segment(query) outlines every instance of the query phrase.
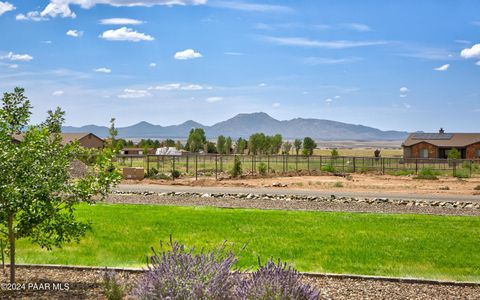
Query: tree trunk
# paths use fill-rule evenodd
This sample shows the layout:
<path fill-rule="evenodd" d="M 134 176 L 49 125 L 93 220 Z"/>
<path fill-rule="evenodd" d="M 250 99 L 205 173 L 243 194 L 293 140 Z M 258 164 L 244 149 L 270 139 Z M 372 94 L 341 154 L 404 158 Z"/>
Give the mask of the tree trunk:
<path fill-rule="evenodd" d="M 9 246 L 10 246 L 9 250 L 10 260 L 10 283 L 15 283 L 15 235 L 13 227 L 13 214 L 9 212 L 8 217 L 8 225 L 7 223 L 8 228 L 8 232 Z"/>

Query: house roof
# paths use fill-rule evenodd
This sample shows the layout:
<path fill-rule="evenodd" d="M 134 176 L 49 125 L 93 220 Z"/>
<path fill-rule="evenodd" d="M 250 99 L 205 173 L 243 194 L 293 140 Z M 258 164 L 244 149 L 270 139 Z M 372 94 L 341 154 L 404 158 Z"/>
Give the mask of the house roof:
<path fill-rule="evenodd" d="M 480 133 L 411 133 L 407 138 L 403 144 L 403 146 L 409 147 L 419 143 L 424 142 L 431 144 L 438 147 L 465 147 L 472 144 L 476 143 L 480 143 Z"/>
<path fill-rule="evenodd" d="M 78 141 L 87 136 L 91 135 L 101 140 L 103 140 L 102 139 L 91 133 L 87 133 L 83 132 L 85 133 L 60 133 L 60 134 L 62 138 L 62 144 L 66 145 L 67 144 L 78 140 Z M 23 133 L 19 133 L 21 134 L 14 134 L 12 138 L 15 141 L 22 141 L 24 137 Z"/>

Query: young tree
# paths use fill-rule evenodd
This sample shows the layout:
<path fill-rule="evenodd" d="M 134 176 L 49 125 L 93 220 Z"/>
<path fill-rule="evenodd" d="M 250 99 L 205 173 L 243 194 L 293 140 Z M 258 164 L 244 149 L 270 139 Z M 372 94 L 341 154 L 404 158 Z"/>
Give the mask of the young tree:
<path fill-rule="evenodd" d="M 259 154 L 263 154 L 268 146 L 267 140 L 266 136 L 262 133 L 256 133 L 251 135 L 248 142 L 250 155 L 251 154 L 255 155 Z"/>
<path fill-rule="evenodd" d="M 46 121 L 40 125 L 27 127 L 31 112 L 30 102 L 24 95 L 24 90 L 16 87 L 13 93 L 4 93 L 0 117 L 0 233 L 8 238 L 10 262 L 10 282 L 15 283 L 16 239 L 27 238 L 31 242 L 47 249 L 72 241 L 79 241 L 89 228 L 89 223 L 75 219 L 75 206 L 81 202 L 93 203 L 97 195 L 106 196 L 110 188 L 120 178 L 112 163 L 113 153 L 109 148 L 98 155 L 95 162 L 90 167 L 91 172 L 84 177 L 74 179 L 70 173 L 70 162 L 87 151 L 79 146 L 78 142 L 63 145 L 59 130 L 62 124 L 64 113 L 58 108 L 54 113 L 50 112 Z M 22 135 L 14 135 L 26 128 Z"/>
<path fill-rule="evenodd" d="M 244 154 L 245 150 L 247 147 L 247 141 L 245 139 L 241 138 L 239 138 L 236 143 L 236 154 Z"/>
<path fill-rule="evenodd" d="M 305 137 L 303 143 L 303 153 L 305 156 L 309 156 L 313 155 L 313 151 L 317 146 L 317 145 L 312 138 L 308 137 Z"/>
<path fill-rule="evenodd" d="M 283 145 L 283 153 L 289 155 L 291 151 L 293 145 L 292 144 L 292 143 L 287 141 L 287 143 L 286 141 Z"/>
<path fill-rule="evenodd" d="M 299 139 L 295 139 L 294 142 L 294 146 L 297 157 L 299 154 L 299 152 L 302 147 L 302 141 Z"/>
<path fill-rule="evenodd" d="M 227 137 L 226 139 L 225 148 L 225 154 L 229 155 L 230 153 L 231 155 L 232 145 L 232 139 L 231 137 Z"/>
<path fill-rule="evenodd" d="M 177 140 L 175 144 L 175 146 L 177 150 L 181 150 L 183 149 L 183 145 L 180 140 Z"/>
<path fill-rule="evenodd" d="M 226 138 L 222 135 L 220 135 L 219 137 L 218 135 L 216 147 L 219 154 L 223 154 L 227 151 L 225 149 L 226 143 Z"/>
<path fill-rule="evenodd" d="M 116 138 L 118 134 L 118 129 L 116 129 L 115 124 L 115 118 L 111 118 L 110 123 L 111 124 L 109 129 L 110 141 L 111 148 L 114 149 L 116 148 Z"/>
<path fill-rule="evenodd" d="M 282 146 L 283 140 L 282 135 L 278 134 L 276 134 L 270 138 L 269 149 L 270 154 L 274 154 L 272 155 L 278 154 Z"/>
<path fill-rule="evenodd" d="M 333 150 L 332 148 L 331 154 L 332 158 L 337 158 L 339 155 L 338 151 L 335 147 Z"/>
<path fill-rule="evenodd" d="M 448 151 L 447 159 L 448 158 L 450 160 L 455 159 L 459 159 L 461 158 L 461 154 L 459 150 L 455 148 L 452 148 L 452 149 Z"/>
<path fill-rule="evenodd" d="M 204 149 L 204 145 L 206 144 L 206 138 L 205 134 L 204 129 L 200 128 L 196 128 L 194 129 L 192 128 L 189 134 L 188 141 L 187 139 L 186 149 L 187 149 L 191 152 L 198 152 L 203 149 Z"/>

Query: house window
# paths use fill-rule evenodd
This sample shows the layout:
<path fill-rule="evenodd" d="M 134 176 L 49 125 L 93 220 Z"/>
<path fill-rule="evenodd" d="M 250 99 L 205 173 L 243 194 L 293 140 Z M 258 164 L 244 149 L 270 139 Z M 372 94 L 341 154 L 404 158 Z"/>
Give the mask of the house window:
<path fill-rule="evenodd" d="M 421 149 L 420 152 L 420 158 L 428 158 L 428 149 Z"/>

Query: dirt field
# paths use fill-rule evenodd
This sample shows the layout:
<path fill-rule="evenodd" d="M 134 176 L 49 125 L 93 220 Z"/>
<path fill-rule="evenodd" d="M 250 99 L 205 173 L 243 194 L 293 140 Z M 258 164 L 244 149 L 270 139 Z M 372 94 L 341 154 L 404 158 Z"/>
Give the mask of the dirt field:
<path fill-rule="evenodd" d="M 364 174 L 352 174 L 346 177 L 332 176 L 307 176 L 281 177 L 250 179 L 228 179 L 217 181 L 213 178 L 195 180 L 195 178 L 183 178 L 172 181 L 146 179 L 140 182 L 130 181 L 124 181 L 124 183 L 132 184 L 136 183 L 149 184 L 159 184 L 197 186 L 254 187 L 265 187 L 282 186 L 277 189 L 287 188 L 291 189 L 329 191 L 362 192 L 376 192 L 374 191 L 404 194 L 445 195 L 480 195 L 480 178 L 459 179 L 451 177 L 440 177 L 439 180 L 421 180 L 415 179 L 411 176 L 396 176 Z"/>

